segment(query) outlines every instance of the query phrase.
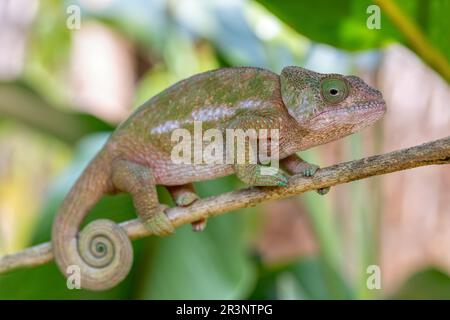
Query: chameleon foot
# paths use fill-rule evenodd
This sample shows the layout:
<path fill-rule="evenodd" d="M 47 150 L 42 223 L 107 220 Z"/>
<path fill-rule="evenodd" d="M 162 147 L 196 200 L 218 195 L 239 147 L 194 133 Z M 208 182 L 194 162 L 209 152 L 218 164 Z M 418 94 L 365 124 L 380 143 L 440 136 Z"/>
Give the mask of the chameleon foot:
<path fill-rule="evenodd" d="M 317 193 L 321 195 L 324 195 L 328 193 L 330 189 L 330 187 L 325 187 L 327 188 L 320 188 L 316 190 Z"/>
<path fill-rule="evenodd" d="M 179 193 L 177 197 L 175 199 L 175 203 L 179 206 L 183 207 L 191 205 L 194 202 L 199 199 L 198 195 L 196 193 L 188 191 L 186 191 L 182 193 Z M 196 232 L 200 232 L 204 230 L 206 227 L 206 219 L 202 219 L 192 223 L 192 230 Z"/>
<path fill-rule="evenodd" d="M 296 171 L 302 174 L 303 176 L 308 177 L 312 177 L 317 171 L 320 167 L 317 165 L 306 162 L 302 162 L 298 164 Z M 328 193 L 330 189 L 330 187 L 325 187 L 327 188 L 321 188 L 316 190 L 317 194 L 324 195 Z"/>
<path fill-rule="evenodd" d="M 175 198 L 175 202 L 177 206 L 179 206 L 183 207 L 188 206 L 200 198 L 193 192 L 187 191 L 183 193 L 181 193 Z"/>
<path fill-rule="evenodd" d="M 276 167 L 268 167 L 252 164 L 236 164 L 235 167 L 235 172 L 237 176 L 241 181 L 250 186 L 286 186 L 288 182 L 288 178 L 283 171 Z"/>
<path fill-rule="evenodd" d="M 319 166 L 313 164 L 307 163 L 306 164 L 307 166 L 303 169 L 302 174 L 303 176 L 308 177 L 312 177 L 316 172 L 319 168 Z M 330 188 L 331 187 L 325 187 L 327 188 L 322 188 L 316 189 L 316 192 L 320 195 L 325 195 L 329 192 Z"/>
<path fill-rule="evenodd" d="M 201 219 L 192 223 L 192 230 L 195 232 L 201 232 L 206 229 L 207 219 Z"/>
<path fill-rule="evenodd" d="M 300 164 L 297 172 L 300 172 L 303 176 L 308 177 L 310 177 L 314 175 L 319 168 L 319 166 L 314 164 L 306 163 L 308 162 L 304 162 Z"/>
<path fill-rule="evenodd" d="M 316 173 L 320 166 L 313 164 L 309 163 L 305 161 L 297 155 L 292 155 L 282 160 L 283 165 L 287 170 L 291 174 L 299 174 L 305 177 L 312 177 Z M 325 188 L 321 188 L 316 190 L 321 196 L 327 194 L 330 189 L 329 187 Z"/>
<path fill-rule="evenodd" d="M 257 182 L 253 185 L 260 186 L 279 186 L 283 187 L 287 185 L 288 181 L 288 178 L 280 169 L 271 167 L 261 167 L 260 171 L 260 175 L 258 177 Z"/>
<path fill-rule="evenodd" d="M 166 236 L 171 234 L 174 232 L 174 228 L 164 211 L 169 207 L 165 205 L 160 204 L 158 208 L 157 207 L 155 211 L 144 223 L 145 227 L 153 234 L 159 236 Z"/>
<path fill-rule="evenodd" d="M 183 184 L 185 185 L 173 186 L 168 187 L 168 189 L 171 194 L 173 199 L 177 206 L 184 207 L 188 206 L 195 202 L 199 197 L 195 192 L 193 184 Z M 206 226 L 206 219 L 203 219 L 192 223 L 192 227 L 194 231 L 203 231 Z"/>

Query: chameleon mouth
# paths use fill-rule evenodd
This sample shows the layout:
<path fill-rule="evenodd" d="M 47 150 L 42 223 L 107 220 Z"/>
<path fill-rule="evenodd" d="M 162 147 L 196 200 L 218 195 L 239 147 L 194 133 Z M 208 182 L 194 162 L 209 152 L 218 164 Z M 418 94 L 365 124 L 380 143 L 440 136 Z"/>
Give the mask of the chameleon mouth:
<path fill-rule="evenodd" d="M 378 99 L 380 100 L 374 100 L 360 104 L 352 106 L 349 111 L 367 111 L 365 110 L 374 111 L 383 111 L 383 113 L 386 109 L 386 105 L 384 100 L 382 99 Z"/>
<path fill-rule="evenodd" d="M 329 107 L 316 115 L 311 119 L 316 119 L 316 118 L 330 115 L 333 117 L 346 116 L 354 114 L 354 116 L 366 113 L 369 114 L 380 114 L 380 117 L 386 110 L 386 102 L 382 99 L 377 99 L 366 102 L 361 103 L 357 103 L 351 106 L 343 107 L 341 108 Z"/>

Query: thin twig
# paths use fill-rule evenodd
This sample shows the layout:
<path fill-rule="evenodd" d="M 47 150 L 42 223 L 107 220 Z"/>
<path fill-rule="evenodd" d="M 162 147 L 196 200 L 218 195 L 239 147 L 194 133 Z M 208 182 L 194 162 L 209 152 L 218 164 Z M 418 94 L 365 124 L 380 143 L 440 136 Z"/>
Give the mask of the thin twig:
<path fill-rule="evenodd" d="M 354 161 L 346 162 L 321 169 L 316 172 L 313 177 L 308 178 L 298 175 L 291 177 L 288 186 L 276 188 L 248 188 L 219 195 L 200 200 L 188 207 L 176 207 L 168 209 L 166 213 L 175 227 L 242 208 L 253 206 L 266 201 L 284 198 L 302 193 L 311 190 L 328 187 L 374 176 L 412 168 L 422 166 L 450 163 L 450 136 L 444 138 L 413 147 L 396 151 L 381 155 L 373 156 Z M 21 252 L 0 257 L 0 273 L 2 273 L 20 268 L 37 266 L 50 262 L 53 258 L 51 243 L 47 242 L 27 249 Z M 152 235 L 138 219 L 134 219 L 119 224 L 127 233 L 130 239 L 136 239 Z"/>

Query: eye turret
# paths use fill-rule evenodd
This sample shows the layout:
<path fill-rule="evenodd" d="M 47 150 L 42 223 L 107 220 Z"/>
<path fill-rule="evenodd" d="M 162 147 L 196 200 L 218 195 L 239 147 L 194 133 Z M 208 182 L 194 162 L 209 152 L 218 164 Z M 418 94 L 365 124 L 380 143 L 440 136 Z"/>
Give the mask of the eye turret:
<path fill-rule="evenodd" d="M 348 96 L 349 92 L 349 88 L 348 84 L 346 80 L 342 78 L 329 77 L 322 80 L 320 85 L 321 91 L 322 96 L 328 103 L 335 104 L 342 102 Z"/>

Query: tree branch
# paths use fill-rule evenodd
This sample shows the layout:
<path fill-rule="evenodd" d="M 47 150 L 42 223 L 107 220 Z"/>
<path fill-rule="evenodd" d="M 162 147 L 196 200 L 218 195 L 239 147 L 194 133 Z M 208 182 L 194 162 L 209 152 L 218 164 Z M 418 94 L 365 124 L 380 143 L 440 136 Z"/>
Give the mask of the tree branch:
<path fill-rule="evenodd" d="M 175 227 L 242 208 L 253 206 L 266 201 L 280 199 L 299 194 L 311 190 L 328 187 L 374 176 L 417 167 L 421 166 L 450 163 L 450 135 L 448 137 L 405 149 L 330 166 L 319 170 L 310 178 L 306 178 L 299 175 L 292 176 L 287 186 L 278 188 L 253 187 L 227 193 L 199 200 L 188 207 L 176 207 L 168 209 L 166 213 Z M 50 262 L 53 258 L 51 243 L 47 242 L 27 249 L 21 252 L 0 257 L 0 273 L 2 273 L 20 268 L 37 266 Z M 152 235 L 137 218 L 120 224 L 132 240 Z"/>

